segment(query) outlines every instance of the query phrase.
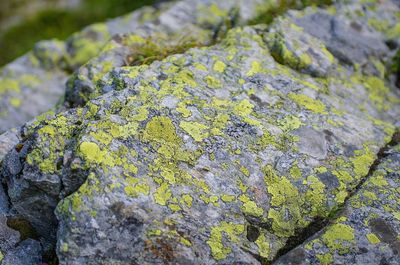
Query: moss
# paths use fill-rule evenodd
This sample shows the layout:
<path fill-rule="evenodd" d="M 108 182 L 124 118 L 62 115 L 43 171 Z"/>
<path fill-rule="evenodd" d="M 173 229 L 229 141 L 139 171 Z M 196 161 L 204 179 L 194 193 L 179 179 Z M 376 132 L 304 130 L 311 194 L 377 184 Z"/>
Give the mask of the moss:
<path fill-rule="evenodd" d="M 325 111 L 325 106 L 321 101 L 314 99 L 311 98 L 303 94 L 298 94 L 290 93 L 289 92 L 288 97 L 299 105 L 302 106 L 311 111 L 318 114 L 327 114 L 326 109 Z"/>
<path fill-rule="evenodd" d="M 312 5 L 321 6 L 327 6 L 332 4 L 333 0 L 299 0 L 301 1 L 295 0 L 285 0 L 281 1 L 272 1 L 262 4 L 259 9 L 260 11 L 258 15 L 248 23 L 251 25 L 265 24 L 269 24 L 277 17 L 281 15 L 285 12 L 290 9 L 301 9 L 308 6 Z"/>
<path fill-rule="evenodd" d="M 235 224 L 231 222 L 221 222 L 220 225 L 212 227 L 209 240 L 206 241 L 210 248 L 212 256 L 217 260 L 221 260 L 226 258 L 233 250 L 229 247 L 228 247 L 223 244 L 223 235 L 226 235 L 227 239 L 231 242 L 238 242 L 238 236 L 244 232 L 244 225 L 240 224 Z"/>
<path fill-rule="evenodd" d="M 181 54 L 185 52 L 191 48 L 204 46 L 204 44 L 201 40 L 201 36 L 197 39 L 190 37 L 182 38 L 182 35 L 171 35 L 167 36 L 154 34 L 154 36 L 145 38 L 135 35 L 124 40 L 125 45 L 129 46 L 131 52 L 127 60 L 128 65 L 133 66 L 137 66 L 148 65 L 155 61 L 159 61 L 165 59 L 170 55 L 177 54 Z M 180 41 L 173 41 L 178 40 Z"/>

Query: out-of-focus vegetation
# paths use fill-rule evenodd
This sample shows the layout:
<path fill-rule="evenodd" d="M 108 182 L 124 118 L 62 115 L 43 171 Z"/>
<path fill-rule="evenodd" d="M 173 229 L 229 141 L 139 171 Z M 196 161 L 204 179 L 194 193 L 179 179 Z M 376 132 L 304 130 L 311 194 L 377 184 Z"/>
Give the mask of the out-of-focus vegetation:
<path fill-rule="evenodd" d="M 271 7 L 267 7 L 265 12 L 261 12 L 259 16 L 258 16 L 249 23 L 253 25 L 260 24 L 270 24 L 273 20 L 276 17 L 283 14 L 285 12 L 290 9 L 301 9 L 308 6 L 321 6 L 328 5 L 332 4 L 334 0 L 279 0 L 276 6 Z"/>
<path fill-rule="evenodd" d="M 83 0 L 81 5 L 73 9 L 51 9 L 39 11 L 38 13 L 17 25 L 10 28 L 5 32 L 0 35 L 0 66 L 5 64 L 22 55 L 26 52 L 33 48 L 34 44 L 40 40 L 53 38 L 64 39 L 71 35 L 74 32 L 78 31 L 87 25 L 99 21 L 103 21 L 107 19 L 121 15 L 145 5 L 153 4 L 156 0 Z"/>

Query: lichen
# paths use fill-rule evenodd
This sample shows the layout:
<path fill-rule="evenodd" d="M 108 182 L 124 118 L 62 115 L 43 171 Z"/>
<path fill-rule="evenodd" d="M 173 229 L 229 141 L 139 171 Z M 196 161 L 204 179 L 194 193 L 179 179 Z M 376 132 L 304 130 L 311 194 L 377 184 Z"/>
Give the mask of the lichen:
<path fill-rule="evenodd" d="M 237 237 L 244 232 L 244 225 L 240 224 L 235 224 L 231 222 L 227 222 L 223 221 L 217 226 L 212 227 L 210 237 L 207 243 L 210 247 L 212 256 L 217 260 L 221 260 L 226 258 L 232 251 L 231 247 L 224 245 L 223 240 L 223 235 L 226 235 L 226 238 L 231 242 L 238 242 L 239 238 Z"/>
<path fill-rule="evenodd" d="M 200 142 L 207 138 L 209 134 L 208 131 L 209 127 L 205 125 L 197 122 L 187 122 L 183 121 L 180 123 L 180 127 L 188 133 L 195 141 Z"/>
<path fill-rule="evenodd" d="M 340 223 L 330 225 L 327 231 L 321 237 L 324 243 L 333 251 L 338 251 L 339 254 L 345 254 L 349 252 L 351 246 L 354 242 L 355 238 L 354 233 L 354 229 L 348 225 Z"/>
<path fill-rule="evenodd" d="M 311 111 L 318 114 L 327 114 L 326 110 L 324 109 L 326 108 L 324 104 L 320 101 L 315 99 L 313 99 L 303 94 L 298 94 L 290 93 L 289 92 L 288 97 L 299 105 L 302 106 Z"/>

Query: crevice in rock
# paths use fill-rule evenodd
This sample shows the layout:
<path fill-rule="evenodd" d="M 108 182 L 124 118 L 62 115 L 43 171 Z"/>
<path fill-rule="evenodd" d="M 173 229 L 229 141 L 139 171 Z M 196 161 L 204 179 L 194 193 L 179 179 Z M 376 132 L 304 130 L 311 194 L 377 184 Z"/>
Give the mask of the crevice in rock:
<path fill-rule="evenodd" d="M 371 177 L 382 160 L 389 155 L 388 152 L 390 148 L 400 143 L 400 131 L 396 131 L 392 136 L 391 141 L 381 148 L 377 154 L 377 157 L 373 163 L 370 167 L 367 175 L 363 178 L 359 182 L 352 191 L 349 192 L 343 203 L 344 204 L 339 205 L 332 210 L 328 217 L 316 217 L 311 223 L 293 236 L 288 238 L 287 242 L 285 246 L 279 250 L 272 262 L 272 263 L 288 253 L 297 247 L 301 245 L 309 240 L 319 233 L 340 216 L 344 211 L 349 199 L 360 190 L 364 183 Z"/>

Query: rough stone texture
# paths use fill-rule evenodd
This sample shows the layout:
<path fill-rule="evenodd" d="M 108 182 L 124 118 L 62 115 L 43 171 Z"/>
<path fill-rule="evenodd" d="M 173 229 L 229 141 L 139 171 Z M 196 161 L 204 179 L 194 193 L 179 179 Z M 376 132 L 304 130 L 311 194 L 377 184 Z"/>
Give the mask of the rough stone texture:
<path fill-rule="evenodd" d="M 7 253 L 2 261 L 1 265 L 36 265 L 41 264 L 42 259 L 41 246 L 39 242 L 31 239 L 28 239 L 21 242 L 16 248 L 12 250 Z"/>
<path fill-rule="evenodd" d="M 65 90 L 64 85 L 70 72 L 76 69 L 98 54 L 103 47 L 107 50 L 114 47 L 111 45 L 104 47 L 108 40 L 115 35 L 136 32 L 138 37 L 131 35 L 130 44 L 137 42 L 139 35 L 146 38 L 157 34 L 154 40 L 157 44 L 157 39 L 161 38 L 162 33 L 167 36 L 171 34 L 181 34 L 184 30 L 196 37 L 204 34 L 204 38 L 198 38 L 199 45 L 211 42 L 213 36 L 226 25 L 226 21 L 234 20 L 238 23 L 244 23 L 257 15 L 257 8 L 263 3 L 275 3 L 275 0 L 248 0 L 222 1 L 218 2 L 209 0 L 196 1 L 191 0 L 177 2 L 165 3 L 155 7 L 145 7 L 123 17 L 117 18 L 104 23 L 99 23 L 92 25 L 73 35 L 64 42 L 55 40 L 41 42 L 37 44 L 33 51 L 4 67 L 0 73 L 0 133 L 14 127 L 19 126 L 53 107 L 61 97 Z M 108 62 L 100 65 L 82 68 L 75 78 L 82 78 L 87 74 L 93 83 L 97 80 L 102 71 L 106 71 L 115 66 L 120 66 L 126 62 L 124 55 L 117 55 L 123 51 L 109 52 Z M 87 90 L 86 82 L 82 81 L 77 87 Z M 72 94 L 68 92 L 68 100 Z M 101 57 L 106 60 L 105 54 Z"/>
<path fill-rule="evenodd" d="M 400 264 L 400 210 L 399 206 L 400 200 L 400 146 L 399 144 L 386 151 L 386 157 L 380 160 L 373 173 L 354 195 L 348 201 L 341 214 L 328 226 L 322 231 L 309 239 L 303 244 L 280 258 L 274 264 L 292 265 L 297 264 L 363 264 Z"/>
<path fill-rule="evenodd" d="M 21 140 L 16 130 L 14 129 L 15 130 L 10 130 L 0 135 L 0 161 L 2 161 L 5 155 Z"/>
<path fill-rule="evenodd" d="M 111 40 L 107 45 L 111 47 L 78 70 L 79 75 L 66 91 L 71 104 L 82 105 L 56 114 L 51 111 L 21 128 L 22 141 L 8 153 L 3 162 L 1 174 L 6 184 L 12 211 L 28 220 L 47 244 L 53 244 L 57 239 L 57 254 L 61 264 L 264 264 L 275 260 L 290 242 L 320 219 L 329 220 L 365 179 L 379 152 L 391 139 L 400 115 L 399 93 L 391 77 L 385 78 L 385 66 L 390 64 L 395 53 L 385 43 L 398 41 L 399 35 L 388 35 L 387 30 L 398 25 L 398 7 L 389 1 L 352 1 L 346 5 L 338 4 L 326 9 L 309 8 L 303 11 L 292 11 L 269 26 L 238 27 L 230 30 L 222 41 L 214 46 L 192 49 L 182 54 L 171 55 L 163 60 L 138 66 L 121 65 L 122 58 L 131 53 L 121 52 L 130 45 L 123 42 L 131 37 L 135 40 L 146 38 L 135 33 Z M 299 253 L 299 259 L 320 261 L 314 254 L 323 254 L 327 263 L 345 260 L 349 257 L 360 258 L 355 264 L 364 264 L 366 257 L 352 251 L 347 241 L 360 238 L 367 229 L 365 223 L 350 222 L 340 218 L 325 231 L 329 233 L 304 252 L 299 248 L 289 253 Z M 386 249 L 380 257 L 388 261 L 396 244 L 393 234 L 398 232 L 398 221 L 372 221 L 373 231 Z M 383 200 L 397 200 L 388 207 L 383 207 L 388 217 L 398 210 L 397 197 L 391 197 L 381 190 Z M 351 233 L 343 233 L 344 239 L 329 238 L 338 231 L 354 231 L 353 223 L 360 230 L 354 239 Z M 369 21 L 384 18 L 390 21 L 383 30 Z M 388 182 L 394 193 L 398 197 L 398 189 L 394 182 Z M 107 70 L 99 65 L 109 60 L 113 65 Z M 322 17 L 328 19 L 334 27 L 327 27 Z M 356 16 L 363 10 L 368 10 L 361 19 Z M 367 245 L 366 250 L 373 257 L 375 252 Z M 169 9 L 186 6 L 184 1 Z M 352 24 L 356 19 L 358 24 L 356 33 Z"/>

